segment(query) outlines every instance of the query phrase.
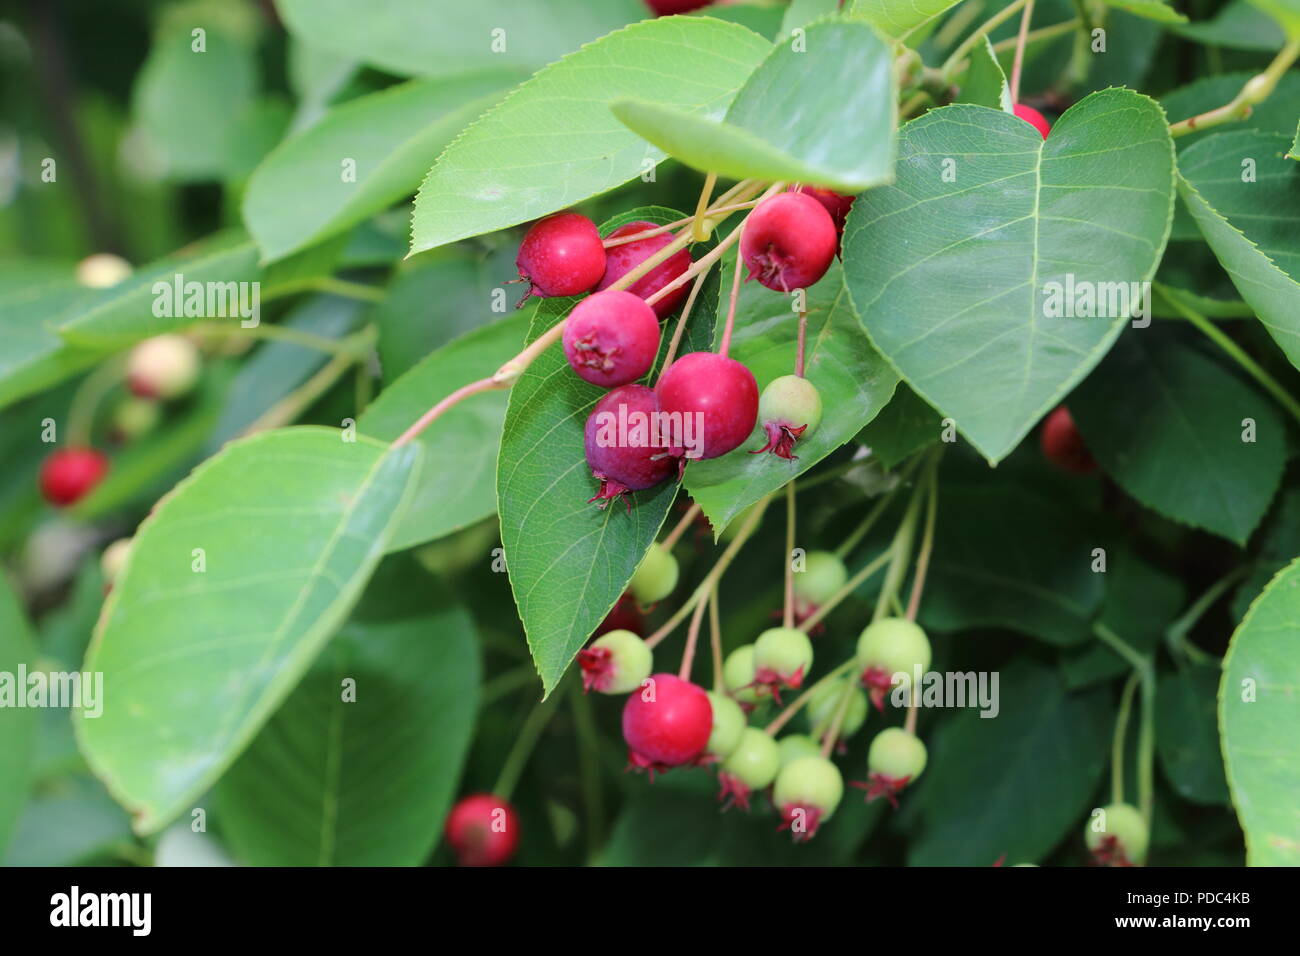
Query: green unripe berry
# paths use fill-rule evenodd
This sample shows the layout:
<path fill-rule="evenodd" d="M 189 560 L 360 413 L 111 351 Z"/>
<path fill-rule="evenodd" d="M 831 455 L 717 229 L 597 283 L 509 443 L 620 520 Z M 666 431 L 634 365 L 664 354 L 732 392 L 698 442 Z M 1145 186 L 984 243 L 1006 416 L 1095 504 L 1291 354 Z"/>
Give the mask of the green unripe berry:
<path fill-rule="evenodd" d="M 679 574 L 679 567 L 676 559 L 669 550 L 656 543 L 648 551 L 631 579 L 630 588 L 638 603 L 644 606 L 653 604 L 669 596 L 677 585 Z"/>
<path fill-rule="evenodd" d="M 749 644 L 740 647 L 731 652 L 724 662 L 723 671 L 724 684 L 729 694 L 736 700 L 743 704 L 755 704 L 769 695 L 767 689 L 755 685 L 755 645 Z"/>
<path fill-rule="evenodd" d="M 652 673 L 653 653 L 640 636 L 628 630 L 614 630 L 603 635 L 579 653 L 579 664 L 583 671 L 585 689 L 607 694 L 625 694 L 637 689 Z"/>
<path fill-rule="evenodd" d="M 736 748 L 721 766 L 721 771 L 742 783 L 751 791 L 768 787 L 776 777 L 781 765 L 778 745 L 771 736 L 759 729 L 746 727 Z"/>
<path fill-rule="evenodd" d="M 849 697 L 839 729 L 839 738 L 848 738 L 857 732 L 866 720 L 869 706 L 866 695 L 847 679 L 836 679 L 823 684 L 814 691 L 807 704 L 807 718 L 812 729 L 812 737 L 821 738 L 828 730 L 838 714 L 846 688 L 850 688 Z"/>
<path fill-rule="evenodd" d="M 820 746 L 812 737 L 804 734 L 787 734 L 777 741 L 782 768 L 801 757 L 820 757 Z"/>
<path fill-rule="evenodd" d="M 127 442 L 133 441 L 152 431 L 161 419 L 161 407 L 157 401 L 131 396 L 114 407 L 110 429 L 113 438 L 118 441 Z"/>
<path fill-rule="evenodd" d="M 797 838 L 810 838 L 820 825 L 831 818 L 843 796 L 844 785 L 840 772 L 834 763 L 819 756 L 797 758 L 779 771 L 774 784 L 773 800 Z"/>
<path fill-rule="evenodd" d="M 724 695 L 708 692 L 707 696 L 712 706 L 712 731 L 705 749 L 705 754 L 718 760 L 724 760 L 736 750 L 747 728 L 747 723 L 745 715 L 739 704 L 732 698 Z"/>
<path fill-rule="evenodd" d="M 813 650 L 811 642 L 805 633 L 793 628 L 779 627 L 765 630 L 754 644 L 754 659 L 755 677 L 762 683 L 777 683 L 798 688 L 813 665 Z"/>
<path fill-rule="evenodd" d="M 905 674 L 907 679 L 903 684 L 909 684 L 915 668 L 924 672 L 930 667 L 931 647 L 925 632 L 913 622 L 902 618 L 885 618 L 871 624 L 862 631 L 857 644 L 857 664 L 875 693 L 882 695 L 890 687 L 893 676 L 899 673 Z"/>
<path fill-rule="evenodd" d="M 762 423 L 771 422 L 797 428 L 804 427 L 801 438 L 808 438 L 818 429 L 822 416 L 822 401 L 816 387 L 806 378 L 795 375 L 786 375 L 774 379 L 761 393 L 759 401 L 758 421 Z"/>
<path fill-rule="evenodd" d="M 914 735 L 899 728 L 887 728 L 876 735 L 870 746 L 868 754 L 868 772 L 872 775 L 878 775 L 892 781 L 906 781 L 911 784 L 921 775 L 927 763 L 927 749 L 922 741 Z"/>
<path fill-rule="evenodd" d="M 1139 866 L 1145 861 L 1149 840 L 1148 830 L 1141 812 L 1130 804 L 1118 803 L 1109 805 L 1093 813 L 1085 828 L 1085 842 L 1090 852 L 1102 862 L 1125 862 Z M 1113 855 L 1117 849 L 1123 858 L 1117 858 Z"/>
<path fill-rule="evenodd" d="M 830 551 L 813 551 L 806 554 L 804 561 L 804 570 L 794 573 L 794 587 L 795 595 L 804 601 L 816 605 L 822 605 L 844 586 L 848 578 L 848 572 L 842 560 Z"/>

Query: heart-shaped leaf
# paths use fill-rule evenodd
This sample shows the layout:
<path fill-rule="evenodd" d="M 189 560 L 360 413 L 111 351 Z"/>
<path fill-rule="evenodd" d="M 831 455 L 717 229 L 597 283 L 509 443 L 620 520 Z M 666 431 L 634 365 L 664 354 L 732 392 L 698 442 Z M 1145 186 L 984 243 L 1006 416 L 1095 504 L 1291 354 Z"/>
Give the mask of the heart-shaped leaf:
<path fill-rule="evenodd" d="M 1173 207 L 1173 148 L 1162 112 L 1154 101 L 1127 90 L 1109 89 L 1089 96 L 1064 113 L 1045 142 L 1030 125 L 1000 111 L 963 104 L 933 110 L 902 128 L 896 184 L 865 192 L 854 204 L 844 234 L 845 274 L 856 308 L 875 344 L 923 399 L 949 417 L 991 463 L 1002 459 L 1102 356 L 1127 320 L 1126 306 L 1141 301 L 1141 284 L 1151 278 L 1163 250 Z M 1091 290 L 1095 318 L 1078 317 L 1081 290 Z"/>

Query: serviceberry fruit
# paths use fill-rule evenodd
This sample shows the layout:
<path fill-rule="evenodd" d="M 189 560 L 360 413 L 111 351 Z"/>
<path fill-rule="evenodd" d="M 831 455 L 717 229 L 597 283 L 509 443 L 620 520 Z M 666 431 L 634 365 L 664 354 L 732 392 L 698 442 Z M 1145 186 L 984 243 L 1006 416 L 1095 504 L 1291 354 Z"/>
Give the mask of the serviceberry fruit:
<path fill-rule="evenodd" d="M 794 628 L 779 627 L 765 630 L 754 644 L 754 679 L 758 684 L 769 686 L 774 697 L 779 702 L 779 691 L 783 688 L 799 689 L 813 662 L 813 650 L 811 642 L 806 634 Z"/>
<path fill-rule="evenodd" d="M 856 657 L 862 683 L 868 690 L 872 702 L 882 711 L 885 694 L 892 688 L 894 675 L 903 675 L 899 682 L 903 686 L 910 684 L 915 668 L 925 673 L 929 666 L 931 658 L 931 647 L 925 632 L 913 622 L 902 618 L 885 618 L 871 624 L 862 631 L 857 644 Z"/>
<path fill-rule="evenodd" d="M 792 452 L 793 446 L 802 438 L 811 436 L 818 428 L 822 415 L 822 403 L 818 390 L 804 376 L 786 375 L 773 380 L 762 392 L 759 401 L 758 419 L 766 433 L 767 441 L 763 447 L 750 453 L 759 454 L 769 451 L 778 456 L 790 460 L 797 458 Z"/>
<path fill-rule="evenodd" d="M 916 736 L 900 728 L 888 728 L 875 735 L 868 752 L 868 781 L 864 784 L 854 784 L 865 788 L 867 802 L 884 796 L 893 806 L 897 808 L 897 794 L 920 776 L 926 766 L 927 748 Z"/>
<path fill-rule="evenodd" d="M 1013 109 L 1014 115 L 1033 126 L 1045 140 L 1050 132 L 1050 123 L 1038 110 L 1024 104 L 1016 104 Z"/>
<path fill-rule="evenodd" d="M 822 738 L 832 725 L 840 709 L 846 687 L 850 687 L 848 702 L 844 706 L 844 715 L 839 728 L 839 738 L 841 742 L 855 734 L 866 720 L 869 706 L 866 695 L 859 689 L 851 686 L 852 682 L 848 679 L 836 679 L 823 684 L 814 691 L 808 702 L 806 714 L 814 738 Z"/>
<path fill-rule="evenodd" d="M 820 757 L 820 745 L 811 736 L 804 734 L 788 734 L 777 741 L 781 764 L 782 768 L 795 760 L 804 757 Z"/>
<path fill-rule="evenodd" d="M 837 251 L 839 236 L 830 214 L 820 202 L 804 193 L 786 192 L 766 198 L 755 208 L 744 222 L 739 251 L 751 277 L 769 289 L 784 292 L 813 285 L 826 273 Z"/>
<path fill-rule="evenodd" d="M 605 289 L 673 241 L 673 235 L 668 231 L 643 239 L 606 248 L 606 269 L 596 289 Z M 627 288 L 628 292 L 644 300 L 684 274 L 692 265 L 690 252 L 683 248 L 667 258 Z M 660 320 L 674 311 L 687 294 L 687 283 L 679 287 L 654 303 L 653 310 Z M 656 228 L 651 222 L 637 221 L 621 226 L 611 232 L 607 238 L 614 239 L 632 235 Z"/>
<path fill-rule="evenodd" d="M 519 829 L 517 813 L 510 803 L 491 794 L 481 793 L 463 797 L 452 809 L 445 823 L 445 837 L 462 866 L 484 867 L 503 865 L 514 855 L 519 841 Z"/>
<path fill-rule="evenodd" d="M 109 468 L 108 459 L 97 450 L 86 447 L 70 447 L 52 452 L 42 464 L 39 477 L 39 483 L 42 494 L 48 502 L 58 507 L 65 507 L 73 504 L 90 492 L 105 476 Z"/>
<path fill-rule="evenodd" d="M 819 756 L 806 756 L 792 761 L 780 770 L 775 780 L 772 798 L 783 820 L 781 829 L 789 829 L 797 843 L 813 838 L 820 826 L 832 817 L 843 796 L 843 781 L 839 770 L 833 763 Z"/>
<path fill-rule="evenodd" d="M 130 396 L 116 406 L 113 411 L 110 428 L 110 435 L 113 441 L 120 443 L 131 442 L 153 431 L 161 418 L 161 406 L 156 400 Z"/>
<path fill-rule="evenodd" d="M 583 678 L 584 690 L 608 694 L 628 693 L 638 688 L 651 673 L 653 657 L 651 650 L 638 635 L 628 630 L 614 630 L 599 637 L 577 655 Z"/>
<path fill-rule="evenodd" d="M 1096 470 L 1098 464 L 1087 448 L 1074 422 L 1071 414 L 1065 406 L 1058 406 L 1045 420 L 1040 437 L 1041 448 L 1045 457 L 1054 464 L 1065 470 L 1078 474 L 1088 474 Z"/>
<path fill-rule="evenodd" d="M 619 417 L 644 416 L 647 421 L 658 409 L 655 392 L 646 386 L 630 384 L 613 389 L 598 401 L 585 425 L 585 445 L 587 462 L 600 485 L 597 494 L 588 501 L 600 501 L 602 506 L 634 491 L 654 487 L 678 471 L 677 461 L 666 448 L 653 445 L 648 429 L 627 429 L 627 442 L 620 442 Z M 630 513 L 631 503 L 628 499 L 627 506 Z"/>
<path fill-rule="evenodd" d="M 839 236 L 842 234 L 846 220 L 856 196 L 846 196 L 825 188 L 806 186 L 792 187 L 789 191 L 802 193 L 811 197 L 819 202 L 830 215 Z"/>
<path fill-rule="evenodd" d="M 566 320 L 563 335 L 563 349 L 570 365 L 578 376 L 590 383 L 609 388 L 629 383 L 643 376 L 652 366 L 658 351 L 660 338 L 659 324 L 654 312 L 643 300 L 628 292 L 617 290 L 596 292 L 578 304 Z"/>
<path fill-rule="evenodd" d="M 803 570 L 794 574 L 795 615 L 797 620 L 803 621 L 838 592 L 848 580 L 848 572 L 842 560 L 830 551 L 812 551 L 805 554 Z"/>
<path fill-rule="evenodd" d="M 165 334 L 148 339 L 134 346 L 127 359 L 127 381 L 132 392 L 142 398 L 166 401 L 180 397 L 192 389 L 199 377 L 200 361 L 197 347 L 185 336 L 177 334 Z"/>
<path fill-rule="evenodd" d="M 646 0 L 647 5 L 657 16 L 662 16 L 685 13 L 707 6 L 712 0 Z"/>
<path fill-rule="evenodd" d="M 770 696 L 770 688 L 756 683 L 755 672 L 755 645 L 747 644 L 736 649 L 729 654 L 724 662 L 723 671 L 724 684 L 728 692 L 746 711 L 751 710 L 760 702 Z"/>
<path fill-rule="evenodd" d="M 712 708 L 707 694 L 701 687 L 670 674 L 662 673 L 649 677 L 640 689 L 629 696 L 622 715 L 623 734 L 629 748 L 629 763 L 631 767 L 647 769 L 651 774 L 694 762 L 704 751 L 712 732 Z"/>
<path fill-rule="evenodd" d="M 750 437 L 757 419 L 759 394 L 754 376 L 747 367 L 733 359 L 709 352 L 694 352 L 677 359 L 662 375 L 655 388 L 659 403 L 659 410 L 670 415 L 680 415 L 695 431 L 696 447 L 680 450 L 683 455 L 705 459 L 716 458 L 736 448 Z"/>
<path fill-rule="evenodd" d="M 718 762 L 726 759 L 738 746 L 746 727 L 746 718 L 744 712 L 735 700 L 725 695 L 709 692 L 708 696 L 712 709 L 712 728 L 701 762 L 706 763 Z"/>
<path fill-rule="evenodd" d="M 753 791 L 763 789 L 771 784 L 779 772 L 781 763 L 778 745 L 770 735 L 759 729 L 746 727 L 737 746 L 719 768 L 720 800 L 729 805 L 733 802 L 742 809 L 748 810 L 750 806 L 750 797 Z"/>
<path fill-rule="evenodd" d="M 656 543 L 650 547 L 631 579 L 630 590 L 642 607 L 647 607 L 665 598 L 672 593 L 677 584 L 679 576 L 678 562 L 671 552 L 660 544 Z"/>
<path fill-rule="evenodd" d="M 586 217 L 572 212 L 563 212 L 542 219 L 530 228 L 522 241 L 516 262 L 520 277 L 531 285 L 520 304 L 530 296 L 549 297 L 578 295 L 592 289 L 600 280 L 606 268 L 606 255 L 602 240 L 594 223 Z"/>
<path fill-rule="evenodd" d="M 1102 815 L 1091 817 L 1085 827 L 1085 842 L 1095 864 L 1104 866 L 1121 867 L 1142 865 L 1145 860 L 1149 842 L 1148 830 L 1141 812 L 1134 806 L 1123 802 L 1102 807 Z"/>

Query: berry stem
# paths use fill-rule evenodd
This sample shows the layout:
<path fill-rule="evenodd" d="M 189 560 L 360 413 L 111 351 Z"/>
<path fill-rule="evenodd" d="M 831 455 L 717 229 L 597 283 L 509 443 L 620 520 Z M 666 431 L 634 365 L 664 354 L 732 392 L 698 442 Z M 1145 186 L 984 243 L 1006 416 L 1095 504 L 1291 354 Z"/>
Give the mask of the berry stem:
<path fill-rule="evenodd" d="M 491 792 L 504 801 L 508 801 L 542 733 L 558 708 L 564 693 L 553 693 L 549 697 L 536 704 L 525 720 L 507 757 Z M 570 678 L 566 683 L 565 693 L 569 686 L 577 686 Z"/>
<path fill-rule="evenodd" d="M 906 612 L 907 620 L 915 621 L 926 578 L 933 546 L 935 526 L 937 515 L 937 468 L 939 459 L 942 453 L 942 446 L 938 447 L 937 453 L 932 456 L 926 479 L 928 485 L 926 519 L 922 540 L 915 567 L 912 590 Z"/>
<path fill-rule="evenodd" d="M 704 614 L 714 590 L 711 586 L 709 592 L 696 602 L 695 607 L 688 630 L 687 639 L 678 675 L 681 680 L 689 681 L 700 630 Z"/>
<path fill-rule="evenodd" d="M 504 388 L 508 386 L 491 378 L 477 380 L 461 387 L 440 401 L 427 411 L 393 442 L 393 447 L 398 448 L 410 442 L 445 412 L 465 398 L 481 392 Z"/>
<path fill-rule="evenodd" d="M 797 697 L 775 718 L 768 725 L 763 731 L 770 736 L 774 736 L 787 724 L 821 687 L 852 669 L 856 662 L 855 658 L 850 657 L 807 688 Z"/>
<path fill-rule="evenodd" d="M 664 550 L 671 550 L 680 539 L 684 533 L 699 516 L 701 509 L 698 503 L 693 502 L 691 506 L 668 535 L 659 543 Z"/>
<path fill-rule="evenodd" d="M 387 296 L 387 290 L 366 284 L 332 277 L 321 277 L 311 282 L 310 287 L 318 291 L 366 302 L 382 302 Z"/>
<path fill-rule="evenodd" d="M 632 243 L 676 230 L 695 221 L 695 216 L 689 216 L 633 234 L 602 240 L 602 246 L 607 249 Z M 757 200 L 734 204 L 708 207 L 705 211 L 707 217 L 752 208 L 757 204 Z M 693 243 L 704 239 L 692 239 Z"/>
<path fill-rule="evenodd" d="M 1030 31 L 1025 38 L 1026 46 L 1067 34 L 1079 28 L 1083 22 L 1080 18 L 1076 17 L 1069 20 L 1038 28 Z M 1014 49 L 1019 37 L 1012 37 L 992 45 L 994 52 L 999 54 Z M 969 59 L 965 59 L 954 65 L 951 75 L 955 76 L 960 74 L 969 68 Z M 942 75 L 941 71 L 935 69 L 934 74 Z"/>
<path fill-rule="evenodd" d="M 1219 666 L 1220 660 L 1188 641 L 1188 634 L 1205 612 L 1223 596 L 1226 592 L 1251 571 L 1251 564 L 1241 564 L 1210 586 L 1165 632 L 1166 643 L 1177 660 L 1185 659 L 1196 665 Z"/>
<path fill-rule="evenodd" d="M 982 37 L 1010 18 L 1026 4 L 1029 0 L 1013 0 L 1013 2 L 983 23 L 962 42 L 945 61 L 940 70 L 946 82 L 958 73 L 957 67 L 965 58 Z"/>
<path fill-rule="evenodd" d="M 714 680 L 713 685 L 714 692 L 720 694 L 724 692 L 725 688 L 723 677 L 723 657 L 722 650 L 719 600 L 718 587 L 711 591 L 709 598 L 710 639 Z"/>
<path fill-rule="evenodd" d="M 840 732 L 849 703 L 855 688 L 851 680 L 846 682 L 836 707 L 834 718 L 824 734 L 821 746 L 821 752 L 823 759 L 829 759 Z"/>
<path fill-rule="evenodd" d="M 1139 679 L 1141 693 L 1142 711 L 1138 743 L 1138 804 L 1149 830 L 1152 818 L 1155 746 L 1154 718 L 1155 692 L 1155 674 L 1152 658 L 1141 654 L 1103 623 L 1099 621 L 1093 625 L 1093 633 L 1131 664 Z"/>
<path fill-rule="evenodd" d="M 682 274 L 646 299 L 647 304 L 653 305 L 686 283 L 705 273 L 719 260 L 729 247 L 739 239 L 739 229 L 736 229 L 718 243 L 713 249 L 696 261 Z"/>
<path fill-rule="evenodd" d="M 601 744 L 594 718 L 590 698 L 584 693 L 571 693 L 570 699 L 577 746 L 583 805 L 586 818 L 586 836 L 588 853 L 593 856 L 603 843 L 603 795 L 598 757 L 601 752 Z"/>
<path fill-rule="evenodd" d="M 1251 78 L 1228 104 L 1170 125 L 1170 135 L 1176 138 L 1200 130 L 1248 118 L 1254 106 L 1262 102 L 1272 94 L 1281 78 L 1300 55 L 1300 38 L 1295 38 L 1286 44 L 1263 72 Z"/>
<path fill-rule="evenodd" d="M 1023 10 L 1015 51 L 1012 74 L 1010 81 L 1010 95 L 1013 106 L 1019 102 L 1019 92 L 1025 46 L 1034 7 L 1034 0 L 1027 0 Z"/>
<path fill-rule="evenodd" d="M 718 350 L 718 354 L 724 357 L 728 356 L 730 343 L 733 330 L 742 272 L 743 258 L 738 252 L 736 256 L 736 260 L 726 319 Z M 738 236 L 743 235 L 744 221 L 734 231 Z"/>
<path fill-rule="evenodd" d="M 244 436 L 284 426 L 295 420 L 340 380 L 355 363 L 363 360 L 377 337 L 376 327 L 368 326 L 343 340 L 346 347 L 308 380 L 269 409 L 243 432 Z"/>
<path fill-rule="evenodd" d="M 256 339 L 282 342 L 316 350 L 332 355 L 342 354 L 349 350 L 345 340 L 338 340 L 321 336 L 288 326 L 260 322 L 257 326 L 246 328 L 239 325 L 232 325 L 210 322 L 200 324 L 194 328 L 204 337 L 218 336 L 226 340 L 244 336 Z"/>
<path fill-rule="evenodd" d="M 887 549 L 879 555 L 846 581 L 844 585 L 837 591 L 800 625 L 799 629 L 807 633 L 829 614 L 840 603 L 851 594 L 864 582 L 877 572 L 891 557 L 891 549 Z"/>
<path fill-rule="evenodd" d="M 706 226 L 706 214 L 711 197 L 717 181 L 717 174 L 710 171 L 707 175 L 698 200 L 695 214 L 692 221 L 691 234 L 694 242 L 703 242 L 708 236 L 709 230 Z"/>
<path fill-rule="evenodd" d="M 671 365 L 675 358 L 689 318 L 695 302 L 707 277 L 707 269 L 698 274 L 675 326 L 673 335 L 663 361 L 662 370 L 666 370 Z"/>
<path fill-rule="evenodd" d="M 794 374 L 800 377 L 805 377 L 805 363 L 806 341 L 808 322 L 808 314 L 806 308 L 801 308 L 799 312 L 797 347 Z M 800 295 L 807 295 L 802 289 Z"/>
<path fill-rule="evenodd" d="M 873 622 L 882 619 L 893 602 L 897 602 L 897 592 L 903 581 L 907 564 L 910 558 L 916 523 L 925 483 L 921 483 L 913 493 L 903 518 L 896 532 L 888 552 L 891 556 L 889 567 L 886 573 L 873 617 Z"/>
<path fill-rule="evenodd" d="M 895 485 L 868 513 L 863 520 L 844 540 L 835 550 L 835 554 L 843 560 L 847 558 L 869 532 L 895 498 L 898 492 L 923 460 L 923 456 L 918 455 L 909 460 L 898 473 L 898 479 Z M 811 482 L 804 484 L 805 489 Z"/>
<path fill-rule="evenodd" d="M 1124 752 L 1132 701 L 1139 682 L 1139 673 L 1133 670 L 1122 691 L 1112 740 L 1111 757 L 1111 798 L 1113 803 L 1124 803 Z"/>
<path fill-rule="evenodd" d="M 795 544 L 796 520 L 795 482 L 793 479 L 786 484 L 787 522 L 784 584 L 783 627 L 792 628 L 794 624 L 794 584 L 793 555 Z"/>
<path fill-rule="evenodd" d="M 119 358 L 104 362 L 84 377 L 77 387 L 69 407 L 66 432 L 69 445 L 87 447 L 91 444 L 94 419 L 97 409 L 110 391 L 122 382 L 125 366 L 124 362 Z"/>

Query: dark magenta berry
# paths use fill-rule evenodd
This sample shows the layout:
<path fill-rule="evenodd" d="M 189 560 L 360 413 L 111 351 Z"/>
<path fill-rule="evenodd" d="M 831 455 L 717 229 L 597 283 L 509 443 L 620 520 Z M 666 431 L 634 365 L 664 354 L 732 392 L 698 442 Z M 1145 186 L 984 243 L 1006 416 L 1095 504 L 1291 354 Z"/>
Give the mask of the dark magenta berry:
<path fill-rule="evenodd" d="M 1041 448 L 1045 457 L 1054 464 L 1066 470 L 1079 474 L 1088 474 L 1096 470 L 1097 463 L 1087 448 L 1066 406 L 1058 406 L 1045 420 L 1040 437 Z"/>
<path fill-rule="evenodd" d="M 520 277 L 531 284 L 525 299 L 530 295 L 545 297 L 578 295 L 591 289 L 600 281 L 606 266 L 605 250 L 597 228 L 590 219 L 572 212 L 564 212 L 539 220 L 527 233 L 522 241 L 516 262 Z"/>
<path fill-rule="evenodd" d="M 570 366 L 585 381 L 608 388 L 629 383 L 643 376 L 653 364 L 659 348 L 660 334 L 657 315 L 641 298 L 626 291 L 608 290 L 595 293 L 578 304 L 567 318 L 563 335 L 563 347 Z"/>
<path fill-rule="evenodd" d="M 655 387 L 660 410 L 670 416 L 680 416 L 682 437 L 687 442 L 678 449 L 686 458 L 711 459 L 727 453 L 745 442 L 752 433 L 757 420 L 759 395 L 756 382 L 750 370 L 738 361 L 711 352 L 696 352 L 681 356 L 665 372 Z"/>
<path fill-rule="evenodd" d="M 784 292 L 813 285 L 826 273 L 837 251 L 839 236 L 830 214 L 820 202 L 805 193 L 786 192 L 772 196 L 760 203 L 746 219 L 740 243 L 742 257 L 751 277 L 768 288 Z"/>
<path fill-rule="evenodd" d="M 65 507 L 73 504 L 85 496 L 103 479 L 109 468 L 108 458 L 97 450 L 86 447 L 71 447 L 55 451 L 47 457 L 42 466 L 39 477 L 40 489 L 46 500 L 57 507 Z"/>
<path fill-rule="evenodd" d="M 645 239 L 606 248 L 606 270 L 597 288 L 603 290 L 674 240 L 671 232 L 664 232 Z M 690 253 L 684 249 L 676 252 L 628 287 L 629 292 L 645 300 L 685 273 L 693 263 Z M 671 314 L 687 295 L 687 283 L 655 302 L 652 307 L 659 320 Z M 637 221 L 618 227 L 607 238 L 620 238 L 655 228 L 653 223 Z"/>
<path fill-rule="evenodd" d="M 629 748 L 630 766 L 646 769 L 653 773 L 693 762 L 704 752 L 712 732 L 712 708 L 706 692 L 698 686 L 668 673 L 652 675 L 639 690 L 632 693 L 625 704 L 622 720 L 623 734 Z"/>
<path fill-rule="evenodd" d="M 714 0 L 646 0 L 647 5 L 657 16 L 664 16 L 689 12 L 706 6 Z"/>
<path fill-rule="evenodd" d="M 451 810 L 445 823 L 445 836 L 461 865 L 478 867 L 502 865 L 513 856 L 519 841 L 518 816 L 510 803 L 491 794 L 481 793 L 464 797 Z"/>
<path fill-rule="evenodd" d="M 1038 110 L 1023 104 L 1016 104 L 1013 109 L 1014 115 L 1018 117 L 1031 125 L 1046 139 L 1050 131 L 1050 123 Z"/>
<path fill-rule="evenodd" d="M 624 385 L 610 391 L 596 404 L 585 425 L 586 459 L 600 485 L 598 492 L 590 501 L 601 501 L 602 507 L 610 501 L 634 491 L 653 487 L 678 471 L 678 462 L 656 433 L 655 414 L 659 409 L 654 390 L 642 385 Z"/>

